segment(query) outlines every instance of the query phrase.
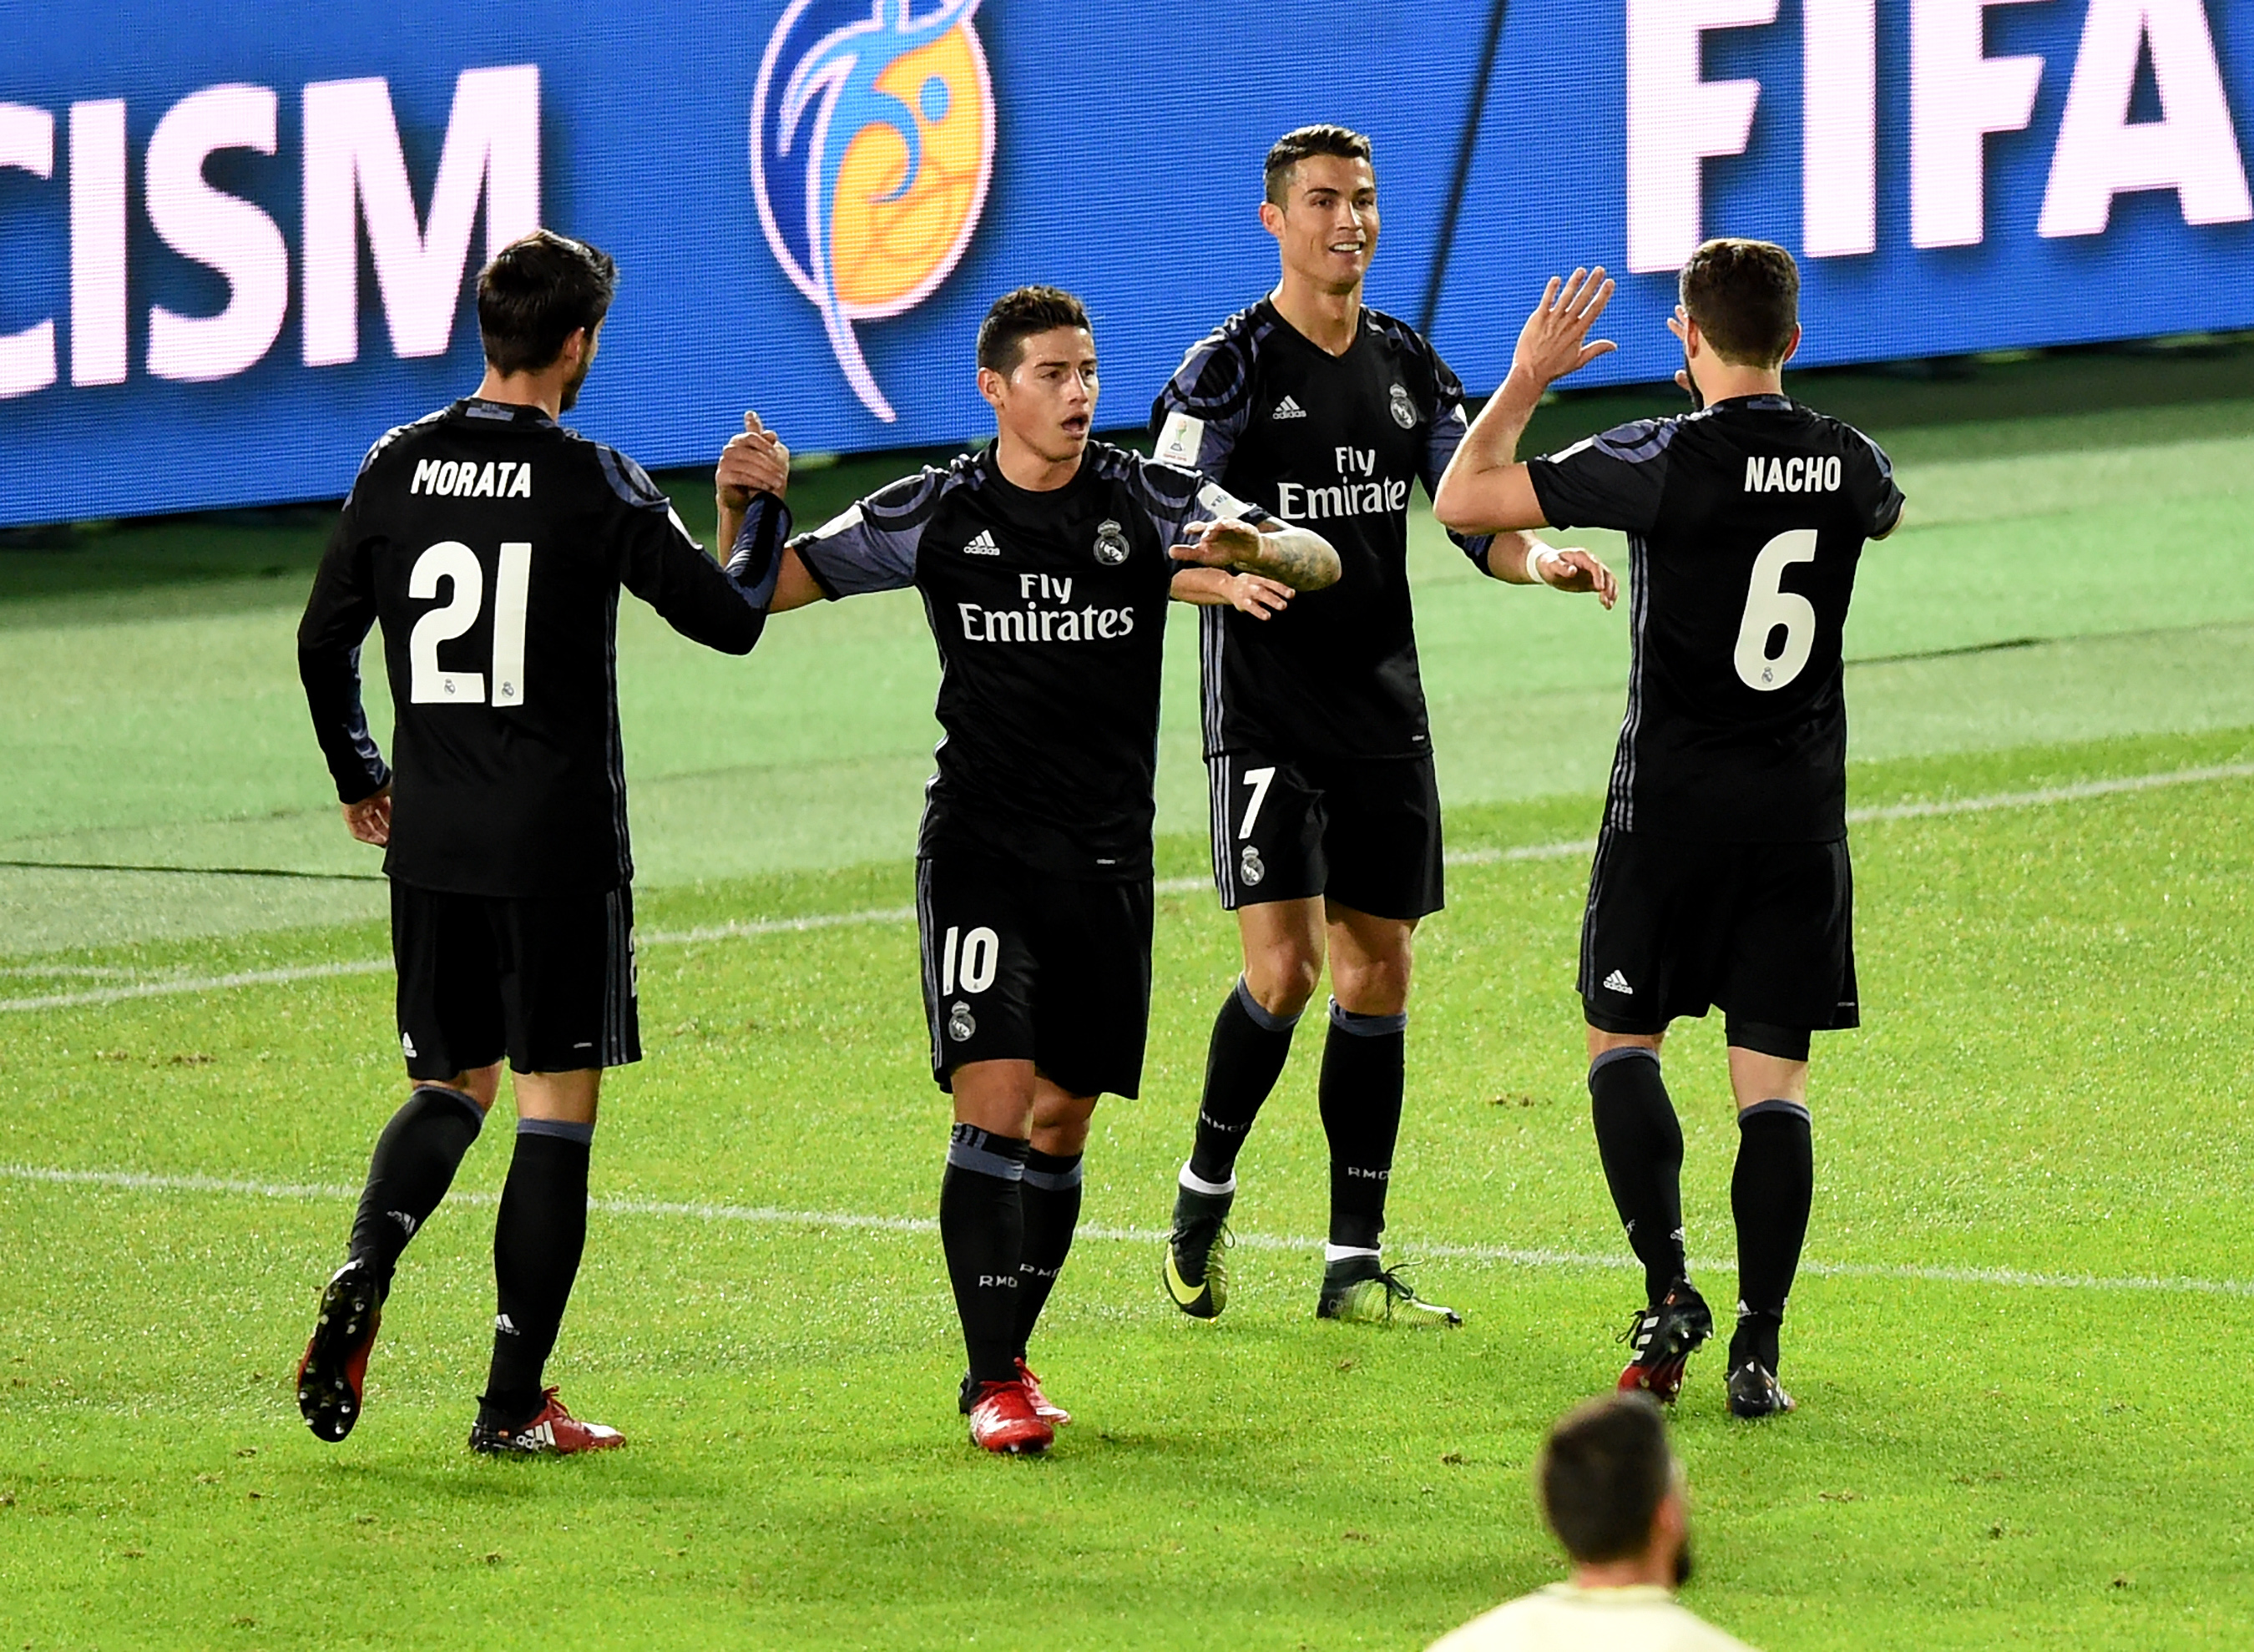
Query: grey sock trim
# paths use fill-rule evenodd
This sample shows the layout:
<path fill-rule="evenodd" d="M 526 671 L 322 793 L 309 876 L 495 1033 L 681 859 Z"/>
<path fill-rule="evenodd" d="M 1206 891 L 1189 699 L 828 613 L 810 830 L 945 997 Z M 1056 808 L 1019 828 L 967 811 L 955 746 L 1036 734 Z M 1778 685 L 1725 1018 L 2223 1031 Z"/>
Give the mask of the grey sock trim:
<path fill-rule="evenodd" d="M 1738 1117 L 1741 1128 L 1747 1119 L 1765 1114 L 1782 1114 L 1796 1116 L 1803 1123 L 1812 1123 L 1809 1109 L 1803 1104 L 1783 1099 L 1768 1099 L 1739 1111 Z"/>
<path fill-rule="evenodd" d="M 592 1145 L 597 1126 L 592 1123 L 578 1123 L 558 1120 L 520 1117 L 517 1126 L 518 1136 L 543 1136 L 573 1142 L 584 1145 Z"/>
<path fill-rule="evenodd" d="M 1012 1139 L 990 1136 L 983 1130 L 957 1126 L 957 1134 L 950 1140 L 946 1163 L 952 1167 L 1012 1182 L 1023 1181 L 1026 1174 L 1024 1155 L 1030 1144 L 1011 1140 L 1018 1152 L 1014 1155 L 987 1147 L 984 1143 Z"/>
<path fill-rule="evenodd" d="M 1409 1018 L 1405 1012 L 1386 1016 L 1366 1015 L 1345 1010 L 1334 997 L 1330 1001 L 1329 1018 L 1332 1027 L 1350 1036 L 1373 1038 L 1404 1032 Z"/>
<path fill-rule="evenodd" d="M 480 1129 L 485 1117 L 485 1110 L 473 1097 L 463 1091 L 448 1086 L 428 1082 L 418 1082 L 413 1087 L 416 1094 L 426 1092 L 448 1098 L 458 1103 L 470 1115 L 474 1129 Z"/>
<path fill-rule="evenodd" d="M 1289 1033 L 1295 1028 L 1305 1009 L 1288 1017 L 1276 1016 L 1262 1006 L 1250 990 L 1243 975 L 1239 976 L 1233 994 L 1249 1018 L 1264 1031 L 1272 1033 Z"/>
<path fill-rule="evenodd" d="M 1660 1063 L 1660 1056 L 1657 1051 L 1643 1046 L 1622 1046 L 1603 1052 L 1591 1061 L 1588 1071 L 1591 1080 L 1603 1068 L 1623 1060 L 1641 1058 L 1649 1060 L 1656 1065 Z"/>
<path fill-rule="evenodd" d="M 1081 1185 L 1083 1180 L 1083 1164 L 1076 1158 L 1068 1171 L 1060 1172 L 1046 1171 L 1026 1167 L 1022 1172 L 1022 1180 L 1026 1186 L 1049 1192 L 1063 1192 Z"/>

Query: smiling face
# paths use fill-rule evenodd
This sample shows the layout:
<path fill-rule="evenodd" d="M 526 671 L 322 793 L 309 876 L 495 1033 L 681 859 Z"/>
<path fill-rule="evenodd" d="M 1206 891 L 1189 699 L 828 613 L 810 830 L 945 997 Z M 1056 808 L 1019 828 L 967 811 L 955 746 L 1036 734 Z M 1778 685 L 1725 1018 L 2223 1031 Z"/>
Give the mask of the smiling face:
<path fill-rule="evenodd" d="M 1373 256 L 1380 228 L 1375 172 L 1368 160 L 1333 155 L 1310 155 L 1296 162 L 1284 182 L 1282 204 L 1263 203 L 1262 223 L 1278 241 L 1284 272 L 1320 290 L 1335 293 L 1352 291 L 1362 284 Z"/>
<path fill-rule="evenodd" d="M 990 367 L 978 374 L 979 392 L 995 410 L 998 431 L 1048 463 L 1061 466 L 1077 463 L 1089 438 L 1098 391 L 1097 361 L 1091 332 L 1082 326 L 1059 326 L 1026 337 L 1018 343 L 1017 361 L 1007 374 Z"/>

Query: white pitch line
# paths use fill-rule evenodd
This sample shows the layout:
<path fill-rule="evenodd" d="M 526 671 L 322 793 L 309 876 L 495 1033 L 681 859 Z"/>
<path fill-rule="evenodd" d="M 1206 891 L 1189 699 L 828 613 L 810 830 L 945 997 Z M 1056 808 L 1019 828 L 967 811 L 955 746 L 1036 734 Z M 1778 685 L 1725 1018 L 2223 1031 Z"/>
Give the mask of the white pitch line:
<path fill-rule="evenodd" d="M 1856 824 L 1980 814 L 2046 806 L 2192 784 L 2254 778 L 2254 764 L 2221 765 L 2018 792 L 1850 809 L 1847 821 Z M 150 998 L 382 972 L 394 967 L 388 958 L 288 967 L 203 977 L 166 976 L 130 984 L 0 1000 L 0 1012 L 67 1008 Z M 670 945 L 813 931 L 839 927 L 912 922 L 913 908 L 894 907 L 775 919 L 751 920 L 676 931 L 652 931 L 638 936 L 641 945 Z M 1596 839 L 1449 852 L 1445 858 L 1449 866 L 1472 866 L 1578 858 L 1594 852 Z M 1154 892 L 1167 895 L 1198 892 L 1210 886 L 1207 879 L 1194 878 L 1162 880 L 1154 885 Z M 58 976 L 78 972 L 67 965 L 48 972 Z M 37 974 L 36 966 L 23 966 L 8 973 Z"/>
<path fill-rule="evenodd" d="M 2072 1275 L 2012 1269 L 1946 1268 L 1902 1264 L 1802 1263 L 1800 1271 L 1806 1275 L 2009 1288 L 2254 1296 L 2254 1281 L 2174 1277 Z M 280 1200 L 344 1202 L 357 1200 L 360 1190 L 341 1185 L 268 1182 L 219 1177 L 0 1165 L 0 1181 L 101 1187 L 115 1191 L 242 1196 Z M 623 1216 L 687 1219 L 703 1222 L 872 1231 L 918 1236 L 936 1235 L 939 1224 L 932 1218 L 802 1210 L 719 1202 L 594 1197 L 588 1201 L 591 1212 Z M 1621 1271 L 1642 1266 L 1631 1257 L 1507 1246 L 1437 1243 L 1408 1248 L 1417 1260 Z M 1324 1242 L 1312 1237 L 1240 1233 L 1233 1242 L 1242 1250 L 1319 1254 Z M 1166 1230 L 1088 1224 L 1077 1229 L 1080 1239 L 1157 1245 L 1167 1239 Z M 466 1191 L 449 1196 L 453 1203 L 489 1207 L 498 1203 L 498 1194 Z"/>

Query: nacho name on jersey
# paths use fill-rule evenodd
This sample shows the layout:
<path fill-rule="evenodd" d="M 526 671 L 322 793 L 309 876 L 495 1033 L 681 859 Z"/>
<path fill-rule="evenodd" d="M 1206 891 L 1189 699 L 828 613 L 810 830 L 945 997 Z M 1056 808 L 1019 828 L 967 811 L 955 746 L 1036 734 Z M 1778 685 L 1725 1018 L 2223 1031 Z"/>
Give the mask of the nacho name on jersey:
<path fill-rule="evenodd" d="M 1843 466 L 1838 456 L 1778 458 L 1755 455 L 1747 457 L 1743 491 L 1746 493 L 1788 494 L 1836 492 L 1842 485 Z"/>
<path fill-rule="evenodd" d="M 424 459 L 417 461 L 409 486 L 410 494 L 462 497 L 532 498 L 530 462 L 486 462 Z"/>
<path fill-rule="evenodd" d="M 998 609 L 970 602 L 956 603 L 964 640 L 971 642 L 1063 643 L 1118 640 L 1130 636 L 1135 629 L 1136 614 L 1132 607 L 1072 606 L 1074 578 L 1044 573 L 1026 573 L 1017 576 L 1023 607 Z"/>

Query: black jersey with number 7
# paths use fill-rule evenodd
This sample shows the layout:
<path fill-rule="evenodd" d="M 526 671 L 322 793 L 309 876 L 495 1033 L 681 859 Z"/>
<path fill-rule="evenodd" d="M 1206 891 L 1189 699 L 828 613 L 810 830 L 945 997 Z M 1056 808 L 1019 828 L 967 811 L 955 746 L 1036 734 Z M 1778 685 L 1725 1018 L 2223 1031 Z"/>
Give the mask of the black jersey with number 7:
<path fill-rule="evenodd" d="M 1844 836 L 1846 722 L 1841 643 L 1860 554 L 1867 540 L 1892 533 L 1904 505 L 1885 453 L 1856 429 L 1774 395 L 1724 400 L 1694 415 L 1625 425 L 1530 465 L 1533 488 L 1551 526 L 1616 528 L 1629 535 L 1633 655 L 1627 710 L 1609 787 L 1606 823 L 1618 830 L 1698 841 L 1826 842 Z"/>
<path fill-rule="evenodd" d="M 756 582 L 719 568 L 685 530 L 665 496 L 631 458 L 561 427 L 539 410 L 470 399 L 388 433 L 364 460 L 318 573 L 298 635 L 300 670 L 318 738 L 344 802 L 358 802 L 392 783 L 394 813 L 385 870 L 400 882 L 444 892 L 514 898 L 619 887 L 633 878 L 616 692 L 615 619 L 621 586 L 651 604 L 677 632 L 728 654 L 749 652 L 766 619 Z M 396 723 L 388 768 L 361 710 L 359 654 L 370 625 L 380 620 Z"/>

